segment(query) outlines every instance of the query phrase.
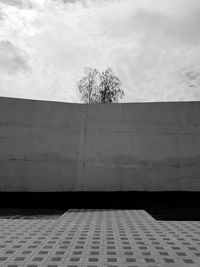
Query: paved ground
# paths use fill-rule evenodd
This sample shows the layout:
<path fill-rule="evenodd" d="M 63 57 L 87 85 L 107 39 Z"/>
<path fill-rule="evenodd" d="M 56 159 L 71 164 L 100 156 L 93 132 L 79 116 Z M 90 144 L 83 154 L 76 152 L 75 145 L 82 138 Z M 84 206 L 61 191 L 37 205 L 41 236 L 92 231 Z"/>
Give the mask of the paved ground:
<path fill-rule="evenodd" d="M 20 266 L 39 267 L 43 266 L 56 267 L 62 266 L 71 267 L 149 267 L 183 267 L 187 266 L 200 267 L 200 222 L 171 222 L 155 221 L 149 214 L 144 211 L 126 210 L 70 210 L 56 220 L 26 220 L 0 219 L 0 266 Z"/>

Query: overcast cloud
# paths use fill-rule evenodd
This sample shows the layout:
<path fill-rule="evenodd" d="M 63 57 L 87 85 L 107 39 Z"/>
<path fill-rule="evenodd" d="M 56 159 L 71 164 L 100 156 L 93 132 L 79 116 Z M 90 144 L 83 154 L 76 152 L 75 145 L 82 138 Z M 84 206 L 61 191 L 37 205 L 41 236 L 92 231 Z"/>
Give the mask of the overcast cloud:
<path fill-rule="evenodd" d="M 146 101 L 163 101 L 200 100 L 200 0 L 109 0 L 105 1 L 101 0 L 0 0 L 0 96 L 6 96 L 50 100 L 73 102 L 80 102 L 76 89 L 76 82 L 83 74 L 84 67 L 95 67 L 103 70 L 108 67 L 112 67 L 123 83 L 125 94 L 123 102 Z"/>

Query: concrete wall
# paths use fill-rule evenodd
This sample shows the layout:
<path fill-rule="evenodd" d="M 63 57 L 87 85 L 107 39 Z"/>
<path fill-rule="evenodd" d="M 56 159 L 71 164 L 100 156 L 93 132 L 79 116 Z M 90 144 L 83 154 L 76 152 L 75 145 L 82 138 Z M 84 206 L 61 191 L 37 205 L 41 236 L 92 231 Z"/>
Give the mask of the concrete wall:
<path fill-rule="evenodd" d="M 0 191 L 91 191 L 95 190 L 102 191 L 123 191 L 127 190 L 148 191 L 176 190 L 200 191 L 200 102 L 116 104 L 87 105 L 5 98 L 0 98 Z"/>

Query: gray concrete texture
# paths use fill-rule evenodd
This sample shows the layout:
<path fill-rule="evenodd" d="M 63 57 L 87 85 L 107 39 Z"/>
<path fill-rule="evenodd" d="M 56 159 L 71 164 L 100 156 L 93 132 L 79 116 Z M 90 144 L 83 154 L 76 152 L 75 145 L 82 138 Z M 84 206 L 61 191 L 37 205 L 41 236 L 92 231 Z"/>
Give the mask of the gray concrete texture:
<path fill-rule="evenodd" d="M 128 190 L 139 191 L 166 191 L 170 190 L 183 191 L 200 191 L 200 102 L 137 103 L 111 104 L 75 104 L 8 98 L 0 97 L 0 191 L 124 191 Z"/>

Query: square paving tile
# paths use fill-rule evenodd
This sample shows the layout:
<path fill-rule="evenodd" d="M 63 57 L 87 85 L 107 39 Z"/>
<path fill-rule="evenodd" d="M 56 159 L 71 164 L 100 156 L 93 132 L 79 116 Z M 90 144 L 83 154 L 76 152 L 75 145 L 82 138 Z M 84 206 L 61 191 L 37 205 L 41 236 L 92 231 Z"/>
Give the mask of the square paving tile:
<path fill-rule="evenodd" d="M 0 219 L 0 266 L 21 267 L 19 266 L 40 267 L 59 267 L 61 266 L 82 267 L 156 267 L 160 266 L 167 267 L 200 267 L 200 222 L 181 222 L 157 221 L 146 212 L 142 210 L 69 210 L 57 220 L 26 220 Z"/>

